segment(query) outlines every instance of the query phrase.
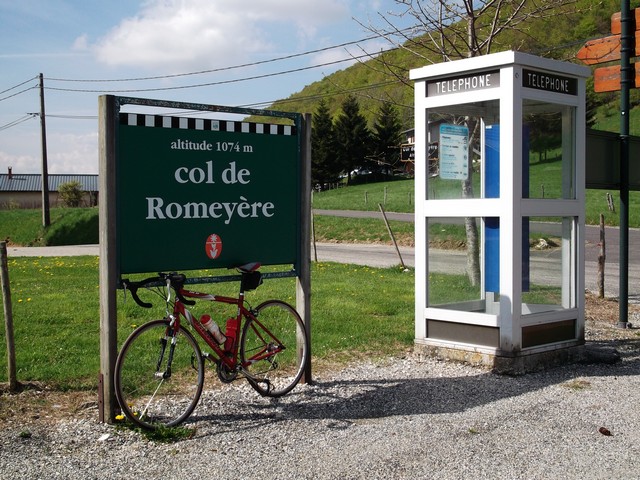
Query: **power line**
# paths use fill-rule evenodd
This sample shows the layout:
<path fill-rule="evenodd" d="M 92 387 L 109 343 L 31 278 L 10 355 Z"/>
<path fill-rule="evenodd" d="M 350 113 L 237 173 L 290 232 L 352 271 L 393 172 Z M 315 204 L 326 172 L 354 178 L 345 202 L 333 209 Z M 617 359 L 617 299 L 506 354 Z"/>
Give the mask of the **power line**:
<path fill-rule="evenodd" d="M 267 78 L 277 76 L 304 71 L 354 60 L 367 57 L 371 57 L 374 54 L 367 54 L 360 55 L 321 64 L 304 67 L 266 74 L 258 75 L 249 77 L 196 84 L 168 87 L 160 87 L 141 89 L 129 89 L 107 90 L 110 92 L 120 93 L 143 92 L 163 91 L 184 89 L 204 87 L 218 85 L 236 83 Z M 101 89 L 77 89 L 46 86 L 47 90 L 74 92 L 93 93 L 101 93 L 106 91 Z M 375 53 L 384 53 L 396 49 L 396 47 L 395 47 Z"/>
<path fill-rule="evenodd" d="M 0 91 L 0 95 L 19 87 L 27 83 L 36 79 L 37 77 L 38 76 L 34 77 L 33 77 L 25 81 L 7 89 L 2 91 Z"/>
<path fill-rule="evenodd" d="M 2 131 L 10 128 L 38 116 L 38 114 L 34 113 L 30 113 L 20 118 L 4 125 L 0 126 L 0 131 Z"/>
<path fill-rule="evenodd" d="M 383 34 L 378 34 L 361 39 L 321 48 L 260 61 L 224 67 L 193 72 L 153 76 L 122 79 L 80 79 L 46 78 L 48 81 L 100 83 L 115 82 L 141 81 L 165 79 L 205 74 L 256 66 L 300 57 L 357 44 L 378 38 L 382 38 Z M 415 26 L 400 30 L 400 33 L 414 29 Z"/>
<path fill-rule="evenodd" d="M 312 100 L 334 96 L 349 93 L 353 93 L 366 90 L 374 89 L 394 84 L 400 82 L 397 80 L 393 80 L 389 81 L 374 84 L 370 84 L 358 87 L 331 92 L 296 97 L 255 103 L 242 105 L 238 105 L 235 107 L 246 108 L 256 107 L 264 105 L 270 105 L 277 102 L 281 104 L 292 103 L 299 101 Z"/>
<path fill-rule="evenodd" d="M 48 81 L 74 82 L 120 82 L 164 79 L 218 72 L 260 65 L 290 59 L 357 44 L 385 36 L 381 34 L 377 34 L 368 37 L 339 44 L 275 58 L 266 60 L 232 66 L 194 72 L 176 74 L 124 79 L 81 79 L 47 78 Z M 91 93 L 99 93 L 107 91 L 116 93 L 161 91 L 194 88 L 217 85 L 234 83 L 288 74 L 362 58 L 371 56 L 374 54 L 365 54 L 356 57 L 352 56 L 348 58 L 316 65 L 256 76 L 230 80 L 181 86 L 140 89 L 101 90 L 91 89 L 76 89 L 46 86 L 46 89 L 50 90 Z M 38 87 L 34 86 L 0 99 L 1 101 Z M 0 92 L 2 94 L 33 80 L 33 78 Z M 400 30 L 399 33 L 413 30 L 415 26 Z M 382 53 L 397 49 L 393 47 L 376 53 Z"/>
<path fill-rule="evenodd" d="M 33 86 L 28 88 L 2 98 L 0 98 L 0 101 L 6 100 L 10 98 L 14 97 L 30 90 L 38 88 L 37 86 Z"/>

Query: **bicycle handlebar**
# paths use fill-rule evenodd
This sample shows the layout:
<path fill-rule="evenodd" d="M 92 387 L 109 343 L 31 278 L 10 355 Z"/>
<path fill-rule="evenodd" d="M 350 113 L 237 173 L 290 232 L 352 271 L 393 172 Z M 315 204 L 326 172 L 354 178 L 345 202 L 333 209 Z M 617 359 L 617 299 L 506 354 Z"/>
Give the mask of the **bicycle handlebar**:
<path fill-rule="evenodd" d="M 122 280 L 123 285 L 131 292 L 131 296 L 138 305 L 144 308 L 151 308 L 152 304 L 141 300 L 138 295 L 137 292 L 139 288 L 145 288 L 153 286 L 160 286 L 164 284 L 167 284 L 174 289 L 177 298 L 183 303 L 187 305 L 195 305 L 195 301 L 186 299 L 180 292 L 186 279 L 186 275 L 173 272 L 174 273 L 161 273 L 154 277 L 150 277 L 140 281 L 129 281 L 127 278 Z"/>

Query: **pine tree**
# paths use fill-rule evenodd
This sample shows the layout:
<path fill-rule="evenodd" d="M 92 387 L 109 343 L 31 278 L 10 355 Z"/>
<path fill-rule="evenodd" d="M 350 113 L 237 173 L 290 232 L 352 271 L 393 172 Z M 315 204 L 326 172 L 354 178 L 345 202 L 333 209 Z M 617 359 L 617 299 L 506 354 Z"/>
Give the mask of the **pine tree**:
<path fill-rule="evenodd" d="M 311 145 L 312 143 L 312 185 L 319 185 L 322 189 L 324 184 L 337 181 L 341 169 L 336 158 L 335 147 L 335 138 L 333 124 L 328 104 L 323 98 L 319 103 L 316 111 L 313 115 L 312 122 Z"/>
<path fill-rule="evenodd" d="M 341 106 L 342 110 L 335 123 L 334 128 L 336 143 L 336 151 L 338 161 L 342 170 L 346 172 L 349 184 L 351 181 L 351 172 L 357 167 L 362 165 L 367 162 L 367 157 L 371 151 L 370 145 L 371 141 L 371 135 L 364 117 L 360 112 L 360 108 L 357 100 L 354 95 L 349 95 L 343 102 Z"/>
<path fill-rule="evenodd" d="M 373 128 L 374 150 L 373 154 L 379 165 L 394 168 L 400 159 L 400 150 L 402 131 L 402 126 L 396 109 L 393 104 L 386 102 L 380 106 Z"/>

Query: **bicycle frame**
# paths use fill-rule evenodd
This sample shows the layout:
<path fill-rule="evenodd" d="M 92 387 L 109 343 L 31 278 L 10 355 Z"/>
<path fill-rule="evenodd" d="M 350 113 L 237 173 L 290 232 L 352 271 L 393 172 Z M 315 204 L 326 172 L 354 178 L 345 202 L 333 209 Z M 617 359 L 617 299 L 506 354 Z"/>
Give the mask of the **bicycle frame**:
<path fill-rule="evenodd" d="M 271 333 L 256 317 L 253 312 L 245 307 L 244 292 L 240 291 L 238 298 L 204 293 L 181 289 L 179 292 L 182 297 L 228 304 L 237 306 L 237 316 L 228 318 L 224 334 L 227 338 L 222 349 L 217 343 L 213 337 L 177 296 L 174 301 L 173 312 L 170 316 L 174 323 L 174 328 L 180 329 L 180 317 L 184 317 L 198 334 L 214 352 L 215 356 L 213 360 L 223 362 L 230 371 L 238 368 L 238 351 L 240 342 L 242 321 L 243 317 L 250 319 L 262 328 L 263 333 L 274 340 L 273 345 L 281 345 L 280 340 Z M 254 362 L 279 353 L 282 347 L 270 347 L 253 355 L 251 359 L 246 359 L 246 363 L 240 365 L 241 369 Z M 210 359 L 211 355 L 206 353 L 204 357 Z"/>
<path fill-rule="evenodd" d="M 122 281 L 125 288 L 130 290 L 132 298 L 140 307 L 151 308 L 152 304 L 141 300 L 137 293 L 140 288 L 153 288 L 155 293 L 165 297 L 166 314 L 164 318 L 151 321 L 136 328 L 126 339 L 116 360 L 114 379 L 117 398 L 124 413 L 132 422 L 145 428 L 154 429 L 163 424 L 171 426 L 181 423 L 192 413 L 202 393 L 205 378 L 204 359 L 215 363 L 218 379 L 224 383 L 231 383 L 240 377 L 245 379 L 262 396 L 277 398 L 290 392 L 302 378 L 305 366 L 309 360 L 309 346 L 303 321 L 293 307 L 284 301 L 273 299 L 265 300 L 254 308 L 246 301 L 245 292 L 253 290 L 261 283 L 261 275 L 257 270 L 259 263 L 238 267 L 242 274 L 239 293 L 236 297 L 217 295 L 184 289 L 186 276 L 179 273 L 164 273 L 136 282 Z M 219 345 L 214 337 L 189 307 L 195 305 L 198 300 L 225 304 L 236 308 L 236 313 L 229 318 L 224 328 L 226 337 L 223 345 Z M 198 336 L 210 347 L 203 352 Z M 162 293 L 163 283 L 166 290 Z"/>
<path fill-rule="evenodd" d="M 239 331 L 243 315 L 252 316 L 251 312 L 244 307 L 244 295 L 240 295 L 238 298 L 214 295 L 182 289 L 179 293 L 186 298 L 191 298 L 234 305 L 238 306 L 236 317 L 229 318 L 224 332 L 227 339 L 222 349 L 212 336 L 193 315 L 179 298 L 175 299 L 172 318 L 179 328 L 180 317 L 185 318 L 191 326 L 213 351 L 215 355 L 215 360 L 221 361 L 230 369 L 234 369 L 237 365 L 237 359 L 239 343 Z"/>

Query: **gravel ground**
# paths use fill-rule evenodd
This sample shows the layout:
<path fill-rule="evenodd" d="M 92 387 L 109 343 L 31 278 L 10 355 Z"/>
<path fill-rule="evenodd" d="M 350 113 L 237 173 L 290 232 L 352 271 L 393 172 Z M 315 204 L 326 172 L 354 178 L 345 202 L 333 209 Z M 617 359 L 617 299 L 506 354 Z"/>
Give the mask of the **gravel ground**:
<path fill-rule="evenodd" d="M 209 385 L 187 426 L 195 431 L 191 438 L 168 443 L 152 441 L 132 430 L 98 423 L 96 405 L 84 404 L 74 416 L 52 417 L 50 413 L 2 420 L 0 438 L 0 479 L 121 479 L 187 478 L 268 479 L 460 478 L 640 478 L 640 419 L 634 409 L 640 404 L 640 351 L 635 340 L 616 344 L 623 360 L 614 364 L 573 365 L 519 377 L 499 376 L 481 368 L 413 356 L 360 363 L 344 370 L 333 369 L 317 374 L 314 385 L 300 385 L 287 397 L 277 401 L 261 398 L 244 382 L 223 386 Z"/>

